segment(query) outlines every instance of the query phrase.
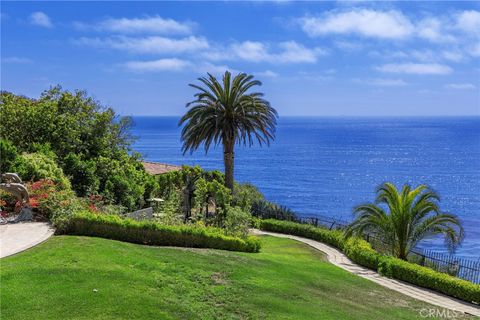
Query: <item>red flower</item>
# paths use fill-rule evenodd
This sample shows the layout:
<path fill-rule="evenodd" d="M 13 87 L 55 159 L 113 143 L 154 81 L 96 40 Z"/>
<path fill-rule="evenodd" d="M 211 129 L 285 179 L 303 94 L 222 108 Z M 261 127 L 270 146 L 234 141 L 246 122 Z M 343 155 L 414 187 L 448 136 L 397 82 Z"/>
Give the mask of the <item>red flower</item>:
<path fill-rule="evenodd" d="M 53 181 L 44 179 L 39 180 L 30 185 L 31 190 L 37 190 L 41 189 L 55 186 L 55 184 Z"/>
<path fill-rule="evenodd" d="M 93 212 L 98 212 L 98 209 L 93 203 L 89 205 L 89 210 Z"/>
<path fill-rule="evenodd" d="M 34 198 L 30 198 L 29 203 L 32 208 L 37 208 L 39 204 L 39 201 L 38 200 Z"/>

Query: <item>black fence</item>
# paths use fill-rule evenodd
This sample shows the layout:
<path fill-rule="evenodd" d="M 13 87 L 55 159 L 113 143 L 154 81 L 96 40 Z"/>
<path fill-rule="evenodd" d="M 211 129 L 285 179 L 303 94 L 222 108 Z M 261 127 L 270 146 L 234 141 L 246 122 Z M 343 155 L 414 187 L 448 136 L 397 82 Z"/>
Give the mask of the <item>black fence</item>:
<path fill-rule="evenodd" d="M 428 250 L 416 248 L 409 253 L 408 259 L 409 261 L 435 270 L 441 272 L 475 283 L 480 284 L 480 259 L 477 261 L 458 257 L 454 255 Z M 349 224 L 348 221 L 324 216 L 318 216 L 314 217 L 299 217 L 298 222 L 324 228 L 331 230 L 338 229 L 344 229 Z M 368 234 L 363 237 L 378 251 L 386 251 L 390 246 L 374 234 Z"/>

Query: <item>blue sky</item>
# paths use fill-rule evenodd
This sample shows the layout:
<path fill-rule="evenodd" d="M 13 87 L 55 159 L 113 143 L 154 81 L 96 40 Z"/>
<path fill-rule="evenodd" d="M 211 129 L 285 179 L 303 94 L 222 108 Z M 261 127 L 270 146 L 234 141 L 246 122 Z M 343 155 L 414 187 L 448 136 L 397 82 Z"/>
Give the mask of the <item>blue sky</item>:
<path fill-rule="evenodd" d="M 50 85 L 60 84 L 67 89 L 85 89 L 102 103 L 125 115 L 179 115 L 185 112 L 185 103 L 192 99 L 193 91 L 186 85 L 207 72 L 219 74 L 226 69 L 251 73 L 261 80 L 266 97 L 281 115 L 367 116 L 480 115 L 480 2 L 399 2 L 393 3 L 357 1 L 315 2 L 131 2 L 1 2 L 1 89 L 37 98 Z"/>

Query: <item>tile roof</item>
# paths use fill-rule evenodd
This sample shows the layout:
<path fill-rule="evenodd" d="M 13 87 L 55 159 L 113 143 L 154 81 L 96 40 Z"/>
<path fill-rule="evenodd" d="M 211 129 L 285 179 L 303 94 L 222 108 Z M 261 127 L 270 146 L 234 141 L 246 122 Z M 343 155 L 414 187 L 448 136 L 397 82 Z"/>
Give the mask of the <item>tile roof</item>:
<path fill-rule="evenodd" d="M 164 164 L 165 163 L 148 162 L 144 161 L 142 163 L 147 173 L 154 175 L 157 175 L 173 171 L 180 170 L 182 169 L 182 167 L 178 165 Z"/>

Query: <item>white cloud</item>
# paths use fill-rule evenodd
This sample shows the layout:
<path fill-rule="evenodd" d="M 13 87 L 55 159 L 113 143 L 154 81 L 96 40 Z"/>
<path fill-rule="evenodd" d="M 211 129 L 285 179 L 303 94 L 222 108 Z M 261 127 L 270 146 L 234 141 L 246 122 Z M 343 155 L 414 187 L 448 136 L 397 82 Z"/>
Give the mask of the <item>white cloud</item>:
<path fill-rule="evenodd" d="M 412 60 L 421 62 L 426 63 L 437 63 L 442 61 L 459 62 L 466 60 L 466 57 L 463 51 L 462 51 L 457 48 L 453 48 L 446 50 L 432 50 L 428 49 L 412 50 L 403 50 L 391 51 L 387 50 L 381 51 L 370 51 L 369 56 L 382 59 L 389 60 L 394 60 L 398 62 L 400 60 Z"/>
<path fill-rule="evenodd" d="M 317 16 L 305 16 L 296 20 L 305 33 L 312 37 L 331 35 L 355 35 L 368 38 L 396 40 L 401 39 L 409 39 L 414 37 L 438 44 L 459 43 L 468 43 L 471 37 L 478 38 L 480 34 L 480 11 L 468 10 L 457 12 L 448 12 L 442 15 L 425 14 L 419 17 L 405 14 L 397 10 L 382 10 L 359 8 L 344 8 L 339 10 L 331 10 Z M 337 40 L 341 44 L 336 47 L 347 50 L 352 49 L 347 45 L 342 48 L 342 40 Z"/>
<path fill-rule="evenodd" d="M 335 41 L 334 44 L 337 48 L 347 51 L 356 51 L 361 50 L 364 46 L 364 45 L 358 42 L 357 42 L 338 40 L 339 41 Z"/>
<path fill-rule="evenodd" d="M 426 62 L 432 62 L 437 61 L 440 57 L 438 53 L 434 52 L 431 50 L 413 50 L 407 53 L 409 57 L 419 61 Z"/>
<path fill-rule="evenodd" d="M 435 75 L 439 75 L 450 74 L 453 70 L 449 66 L 435 63 L 401 63 L 397 64 L 387 64 L 377 67 L 376 69 L 383 72 L 394 73 L 416 74 L 421 75 L 428 75 L 426 74 Z"/>
<path fill-rule="evenodd" d="M 149 33 L 172 34 L 172 33 L 179 34 L 187 34 L 192 33 L 193 23 L 187 22 L 179 22 L 175 20 L 163 18 L 159 16 L 151 16 L 153 17 L 135 18 L 108 18 L 94 25 L 77 22 L 74 24 L 76 28 L 81 30 L 92 29 L 99 31 L 106 31 L 118 33 L 143 33 L 141 32 Z"/>
<path fill-rule="evenodd" d="M 414 27 L 408 18 L 398 11 L 378 11 L 367 9 L 355 9 L 341 12 L 335 11 L 328 12 L 319 17 L 304 17 L 299 20 L 302 29 L 309 35 L 313 37 L 329 34 L 355 34 L 367 37 L 390 39 L 401 39 L 409 37 L 414 31 Z"/>
<path fill-rule="evenodd" d="M 266 45 L 260 42 L 248 41 L 231 45 L 231 51 L 230 56 L 236 56 L 241 59 L 247 61 L 255 62 L 259 62 L 269 60 L 270 56 Z"/>
<path fill-rule="evenodd" d="M 464 55 L 461 51 L 457 50 L 446 50 L 441 53 L 441 54 L 444 59 L 447 60 L 454 62 L 460 62 L 466 59 Z"/>
<path fill-rule="evenodd" d="M 480 57 L 480 43 L 479 43 L 472 45 L 467 48 L 467 52 L 472 56 L 476 57 Z"/>
<path fill-rule="evenodd" d="M 326 55 L 327 51 L 321 48 L 315 48 L 311 49 L 304 46 L 294 41 L 289 41 L 280 43 L 279 46 L 282 50 L 280 53 L 273 55 L 273 61 L 277 61 L 281 63 L 313 63 L 317 61 L 317 57 Z"/>
<path fill-rule="evenodd" d="M 407 84 L 408 83 L 401 79 L 389 79 L 379 78 L 375 78 L 373 79 L 369 79 L 362 81 L 370 85 L 376 86 L 387 87 L 397 87 L 406 86 Z"/>
<path fill-rule="evenodd" d="M 21 57 L 7 57 L 0 60 L 4 63 L 24 64 L 28 64 L 33 62 L 32 60 L 27 58 Z"/>
<path fill-rule="evenodd" d="M 267 71 L 260 72 L 256 72 L 255 75 L 259 77 L 275 78 L 279 76 L 279 74 L 270 70 L 265 70 Z"/>
<path fill-rule="evenodd" d="M 472 10 L 468 10 L 460 13 L 456 16 L 457 22 L 457 28 L 467 33 L 473 34 L 476 35 L 480 35 L 480 12 L 478 11 Z"/>
<path fill-rule="evenodd" d="M 178 72 L 187 70 L 202 74 L 209 73 L 216 75 L 223 75 L 226 70 L 227 70 L 233 73 L 239 73 L 241 72 L 226 65 L 217 65 L 207 62 L 194 63 L 192 61 L 174 58 L 167 58 L 163 59 L 142 61 L 129 61 L 121 66 L 130 71 L 139 73 L 154 72 Z"/>
<path fill-rule="evenodd" d="M 39 11 L 40 12 L 35 12 L 30 15 L 30 23 L 37 26 L 48 28 L 52 28 L 53 26 L 53 24 L 50 19 L 49 16 L 44 13 Z"/>
<path fill-rule="evenodd" d="M 327 51 L 319 47 L 313 48 L 308 48 L 294 41 L 288 41 L 279 43 L 274 46 L 261 42 L 251 41 L 243 41 L 245 42 L 235 43 L 225 48 L 217 48 L 205 53 L 204 57 L 210 60 L 218 61 L 221 60 L 241 60 L 258 63 L 260 62 L 279 63 L 315 63 L 319 56 L 327 55 Z"/>
<path fill-rule="evenodd" d="M 137 53 L 153 54 L 172 53 L 178 53 L 205 49 L 209 47 L 208 41 L 204 38 L 200 37 L 191 36 L 179 39 L 175 39 L 157 36 L 144 37 L 138 38 L 122 36 L 114 36 L 116 37 L 98 38 L 93 38 L 83 37 L 75 41 L 76 44 L 90 46 L 98 48 L 103 48 L 114 49 Z"/>
<path fill-rule="evenodd" d="M 453 83 L 445 85 L 445 87 L 450 89 L 465 90 L 471 90 L 476 89 L 476 86 L 470 83 Z"/>
<path fill-rule="evenodd" d="M 446 33 L 444 28 L 447 23 L 446 21 L 442 21 L 438 18 L 434 17 L 429 17 L 422 20 L 418 23 L 416 27 L 417 29 L 417 33 L 420 38 L 426 39 L 432 42 L 441 43 L 451 42 L 455 42 L 456 38 L 451 35 Z"/>
<path fill-rule="evenodd" d="M 124 67 L 130 71 L 139 72 L 150 72 L 173 71 L 181 71 L 192 65 L 189 61 L 173 58 L 167 58 L 165 59 L 161 59 L 150 61 L 130 61 L 124 64 Z"/>

